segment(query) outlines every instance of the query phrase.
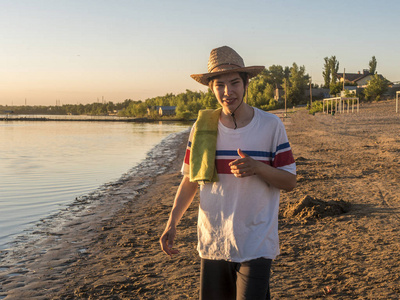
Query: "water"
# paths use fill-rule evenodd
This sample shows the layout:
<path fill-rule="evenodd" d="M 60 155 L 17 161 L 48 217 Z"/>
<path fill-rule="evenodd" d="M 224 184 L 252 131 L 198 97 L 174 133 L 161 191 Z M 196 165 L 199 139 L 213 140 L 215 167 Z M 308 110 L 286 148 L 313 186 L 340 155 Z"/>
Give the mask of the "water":
<path fill-rule="evenodd" d="M 146 153 L 169 134 L 187 129 L 188 125 L 173 123 L 159 123 L 155 124 L 143 123 L 103 122 L 47 122 L 9 121 L 0 123 L 0 250 L 6 248 L 8 243 L 16 236 L 43 218 L 56 212 L 79 196 L 86 194 L 96 189 L 104 183 L 116 180 L 146 157 Z"/>

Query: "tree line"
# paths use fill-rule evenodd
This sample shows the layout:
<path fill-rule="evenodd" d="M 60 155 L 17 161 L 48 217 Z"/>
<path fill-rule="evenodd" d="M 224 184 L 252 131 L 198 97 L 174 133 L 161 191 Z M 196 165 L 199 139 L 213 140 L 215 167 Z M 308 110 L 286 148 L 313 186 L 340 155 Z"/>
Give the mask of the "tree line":
<path fill-rule="evenodd" d="M 78 104 L 76 105 L 70 104 L 51 106 L 26 106 L 28 105 L 20 106 L 0 106 L 0 113 L 9 112 L 11 111 L 15 114 L 24 114 L 47 115 L 70 115 L 68 114 L 77 115 L 107 115 L 117 110 L 123 109 L 133 100 L 126 100 L 123 102 L 114 104 L 113 102 L 101 103 L 96 102 L 89 104 Z"/>
<path fill-rule="evenodd" d="M 160 106 L 176 106 L 176 118 L 186 119 L 195 118 L 200 109 L 213 109 L 218 107 L 218 102 L 209 88 L 206 92 L 186 90 L 186 92 L 175 95 L 169 92 L 165 95 L 138 101 L 127 99 L 123 102 L 114 104 L 113 102 L 85 104 L 68 104 L 56 106 L 0 106 L 0 111 L 12 110 L 15 114 L 26 114 L 83 115 L 108 115 L 117 113 L 120 117 L 147 117 L 149 110 L 151 118 L 159 118 L 158 113 L 148 108 Z M 249 105 L 265 110 L 271 110 L 285 107 L 284 98 L 288 106 L 305 104 L 309 101 L 305 96 L 305 91 L 311 83 L 310 77 L 306 72 L 305 67 L 293 63 L 292 66 L 273 65 L 265 69 L 257 76 L 250 81 L 246 97 Z M 344 85 L 338 81 L 337 73 L 339 68 L 339 61 L 334 56 L 324 58 L 325 63 L 323 71 L 324 87 L 329 88 L 332 95 L 339 93 Z M 388 83 L 386 79 L 382 78 L 376 74 L 377 61 L 374 55 L 370 62 L 370 73 L 375 74 L 369 85 L 374 88 L 365 89 L 365 96 L 370 99 L 378 97 L 387 89 Z M 279 93 L 279 90 L 283 91 L 283 96 Z M 319 85 L 312 85 L 313 88 Z"/>
<path fill-rule="evenodd" d="M 196 117 L 200 109 L 213 109 L 218 107 L 218 103 L 212 91 L 209 88 L 206 92 L 186 90 L 186 92 L 178 94 L 167 93 L 167 95 L 136 101 L 127 98 L 124 102 L 115 104 L 113 102 L 85 104 L 68 104 L 56 106 L 0 106 L 0 111 L 12 110 L 16 114 L 25 114 L 82 115 L 108 115 L 117 112 L 118 116 L 125 117 L 148 117 L 148 107 L 151 112 L 150 117 L 155 118 L 159 117 L 156 111 L 150 109 L 159 106 L 176 106 L 176 118 L 188 119 Z M 284 102 L 279 100 L 275 97 L 276 89 L 283 88 L 287 96 L 287 101 L 288 105 L 297 105 L 305 102 L 304 92 L 309 81 L 309 76 L 305 71 L 305 67 L 294 64 L 290 67 L 284 67 L 277 65 L 272 65 L 250 81 L 247 96 L 247 100 L 249 104 L 264 110 L 269 110 L 284 107 Z"/>

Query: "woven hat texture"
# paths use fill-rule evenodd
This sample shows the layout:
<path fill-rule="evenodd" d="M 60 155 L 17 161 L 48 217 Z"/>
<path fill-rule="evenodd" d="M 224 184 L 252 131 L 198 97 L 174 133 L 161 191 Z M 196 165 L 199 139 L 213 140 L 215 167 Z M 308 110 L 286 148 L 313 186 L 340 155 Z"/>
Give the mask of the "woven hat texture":
<path fill-rule="evenodd" d="M 265 66 L 252 66 L 246 67 L 242 58 L 236 51 L 231 48 L 227 46 L 221 46 L 223 47 L 216 48 L 211 51 L 208 62 L 208 73 L 200 74 L 192 74 L 191 77 L 195 80 L 204 85 L 208 85 L 209 80 L 213 77 L 224 74 L 232 72 L 244 72 L 248 74 L 250 79 L 260 73 L 264 70 Z"/>

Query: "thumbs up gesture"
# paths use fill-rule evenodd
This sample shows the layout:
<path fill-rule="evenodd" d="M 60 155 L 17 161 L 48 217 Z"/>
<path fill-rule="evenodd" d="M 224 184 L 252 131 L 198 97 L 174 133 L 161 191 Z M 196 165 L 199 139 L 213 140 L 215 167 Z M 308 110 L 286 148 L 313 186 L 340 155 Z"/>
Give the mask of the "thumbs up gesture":
<path fill-rule="evenodd" d="M 237 152 L 240 157 L 240 158 L 229 163 L 230 168 L 233 175 L 239 178 L 251 176 L 256 175 L 257 165 L 258 162 L 245 153 L 240 149 L 238 149 Z"/>
<path fill-rule="evenodd" d="M 242 158 L 249 157 L 246 153 L 242 152 L 242 150 L 241 149 L 237 149 L 238 155 Z"/>

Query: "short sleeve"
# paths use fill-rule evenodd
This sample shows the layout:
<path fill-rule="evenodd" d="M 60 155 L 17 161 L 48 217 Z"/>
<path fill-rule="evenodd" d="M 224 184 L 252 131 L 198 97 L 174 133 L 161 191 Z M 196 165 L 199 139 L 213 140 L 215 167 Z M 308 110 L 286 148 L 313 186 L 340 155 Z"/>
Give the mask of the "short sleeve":
<path fill-rule="evenodd" d="M 190 158 L 191 148 L 194 130 L 194 124 L 191 129 L 187 145 L 185 154 L 184 159 L 181 170 L 182 175 L 189 177 L 190 175 Z"/>
<path fill-rule="evenodd" d="M 273 167 L 284 170 L 296 175 L 296 167 L 295 162 L 290 144 L 287 137 L 286 131 L 282 122 L 278 128 L 276 147 L 273 157 L 272 164 Z"/>

